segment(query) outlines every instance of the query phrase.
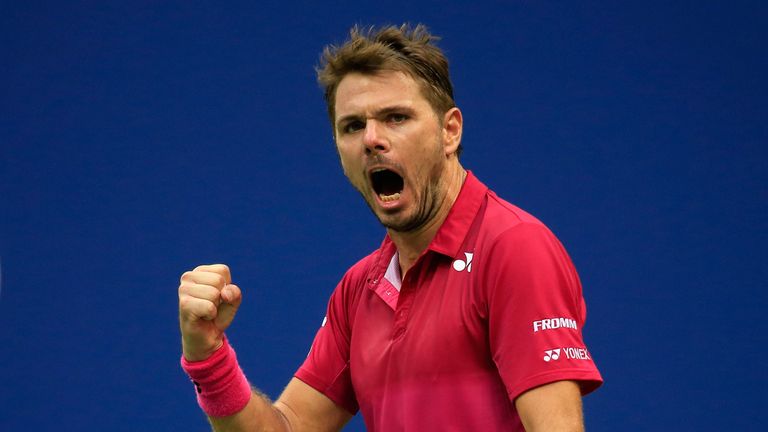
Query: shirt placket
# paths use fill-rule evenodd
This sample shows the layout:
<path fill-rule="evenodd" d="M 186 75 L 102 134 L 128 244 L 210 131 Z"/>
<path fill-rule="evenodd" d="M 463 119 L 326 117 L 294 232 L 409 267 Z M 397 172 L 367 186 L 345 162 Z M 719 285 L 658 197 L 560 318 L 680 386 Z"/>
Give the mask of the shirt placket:
<path fill-rule="evenodd" d="M 418 276 L 421 267 L 426 259 L 426 255 L 422 255 L 408 272 L 403 280 L 396 306 L 395 311 L 392 336 L 393 341 L 403 337 L 407 330 L 407 326 L 414 301 L 418 291 Z"/>

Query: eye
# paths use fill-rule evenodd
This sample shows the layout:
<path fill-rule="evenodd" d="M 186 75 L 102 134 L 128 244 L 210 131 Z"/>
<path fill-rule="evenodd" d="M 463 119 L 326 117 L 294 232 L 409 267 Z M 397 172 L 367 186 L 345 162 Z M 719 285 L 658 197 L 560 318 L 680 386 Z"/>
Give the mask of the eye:
<path fill-rule="evenodd" d="M 343 125 L 342 130 L 345 133 L 353 133 L 360 130 L 365 128 L 365 126 L 364 122 L 355 120 Z"/>
<path fill-rule="evenodd" d="M 404 114 L 395 113 L 388 115 L 388 122 L 398 124 L 402 123 L 408 119 L 408 116 Z"/>

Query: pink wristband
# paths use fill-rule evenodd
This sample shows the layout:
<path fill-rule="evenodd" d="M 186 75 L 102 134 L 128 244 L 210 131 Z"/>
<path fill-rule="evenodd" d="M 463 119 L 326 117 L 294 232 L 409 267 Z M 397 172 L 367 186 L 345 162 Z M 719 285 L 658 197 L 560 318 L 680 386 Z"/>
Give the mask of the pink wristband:
<path fill-rule="evenodd" d="M 223 417 L 235 414 L 243 409 L 249 401 L 251 396 L 251 388 L 244 374 L 238 364 L 235 352 L 225 337 L 222 346 L 210 357 L 204 361 L 189 362 L 182 355 L 181 362 L 182 367 L 192 380 L 197 390 L 197 399 L 200 406 L 207 415 L 214 417 Z"/>

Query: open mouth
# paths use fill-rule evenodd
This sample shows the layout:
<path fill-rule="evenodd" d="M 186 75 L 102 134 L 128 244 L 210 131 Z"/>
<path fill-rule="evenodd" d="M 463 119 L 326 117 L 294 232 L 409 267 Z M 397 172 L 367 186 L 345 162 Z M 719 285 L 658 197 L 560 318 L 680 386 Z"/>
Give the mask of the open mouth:
<path fill-rule="evenodd" d="M 393 171 L 382 168 L 372 171 L 370 175 L 371 183 L 375 192 L 384 203 L 398 200 L 404 187 L 404 182 L 402 177 Z"/>

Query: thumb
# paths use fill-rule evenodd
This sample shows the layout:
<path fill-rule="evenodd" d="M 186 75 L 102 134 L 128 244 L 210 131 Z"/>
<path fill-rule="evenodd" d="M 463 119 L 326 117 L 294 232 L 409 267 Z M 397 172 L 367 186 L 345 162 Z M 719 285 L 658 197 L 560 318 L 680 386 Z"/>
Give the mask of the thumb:
<path fill-rule="evenodd" d="M 232 284 L 228 284 L 221 290 L 221 297 L 222 301 L 218 309 L 216 318 L 214 319 L 214 323 L 219 330 L 224 331 L 231 323 L 242 301 L 242 296 L 241 291 L 237 285 Z"/>

